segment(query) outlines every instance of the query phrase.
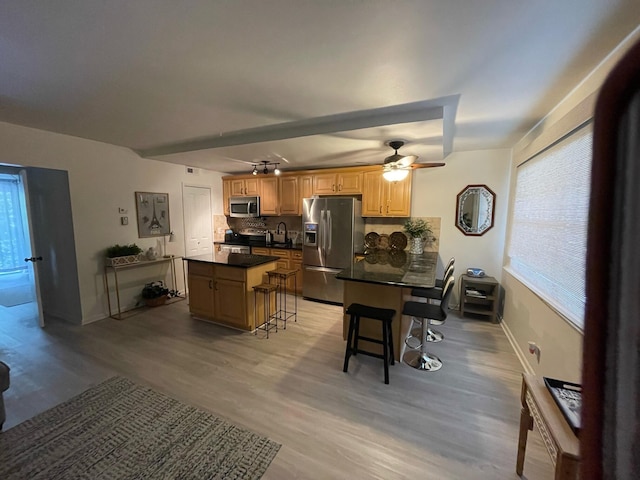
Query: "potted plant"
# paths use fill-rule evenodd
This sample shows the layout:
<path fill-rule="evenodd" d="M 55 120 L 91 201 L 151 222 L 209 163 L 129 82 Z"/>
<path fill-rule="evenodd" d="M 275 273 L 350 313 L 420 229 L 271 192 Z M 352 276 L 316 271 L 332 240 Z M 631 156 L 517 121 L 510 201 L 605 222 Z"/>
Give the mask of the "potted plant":
<path fill-rule="evenodd" d="M 163 305 L 167 300 L 170 293 L 169 289 L 165 287 L 163 281 L 157 281 L 155 282 L 147 283 L 144 287 L 141 295 L 144 300 L 146 305 L 151 307 Z"/>
<path fill-rule="evenodd" d="M 404 225 L 404 231 L 411 237 L 412 243 L 411 241 L 410 253 L 415 254 L 422 254 L 424 250 L 425 241 L 430 238 L 433 232 L 429 223 L 422 219 L 409 218 Z"/>
<path fill-rule="evenodd" d="M 134 243 L 127 245 L 121 245 L 117 244 L 107 248 L 106 253 L 107 264 L 111 266 L 123 265 L 140 262 L 139 254 L 142 252 L 142 249 Z"/>

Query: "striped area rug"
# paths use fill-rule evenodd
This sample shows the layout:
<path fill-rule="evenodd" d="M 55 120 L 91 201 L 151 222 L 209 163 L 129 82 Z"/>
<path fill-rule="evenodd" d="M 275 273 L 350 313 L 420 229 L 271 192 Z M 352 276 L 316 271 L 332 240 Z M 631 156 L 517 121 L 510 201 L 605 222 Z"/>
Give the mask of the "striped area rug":
<path fill-rule="evenodd" d="M 179 402 L 149 388 L 140 386 L 124 378 L 114 377 L 101 384 L 0 434 L 0 478 L 4 480 L 13 479 L 114 479 L 133 478 L 174 479 L 178 478 L 201 479 L 260 479 L 278 452 L 280 445 L 266 438 L 223 421 L 210 414 Z"/>

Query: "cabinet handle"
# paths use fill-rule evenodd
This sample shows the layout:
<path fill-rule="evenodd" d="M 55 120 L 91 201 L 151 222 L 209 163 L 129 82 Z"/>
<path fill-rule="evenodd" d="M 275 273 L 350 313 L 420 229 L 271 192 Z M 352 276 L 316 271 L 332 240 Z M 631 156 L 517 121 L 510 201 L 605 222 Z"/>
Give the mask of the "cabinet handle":
<path fill-rule="evenodd" d="M 340 183 L 338 186 L 338 191 L 341 191 L 342 190 L 342 186 Z"/>
<path fill-rule="evenodd" d="M 332 191 L 336 191 L 335 186 L 335 184 L 332 184 Z"/>
<path fill-rule="evenodd" d="M 389 205 L 387 205 L 386 213 L 388 214 L 389 212 Z"/>
<path fill-rule="evenodd" d="M 379 211 L 380 215 L 382 212 L 382 206 L 380 206 Z"/>
<path fill-rule="evenodd" d="M 209 289 L 213 289 L 213 280 L 209 280 Z"/>
<path fill-rule="evenodd" d="M 217 281 L 215 281 L 214 284 L 214 290 L 217 291 L 218 291 L 217 285 Z"/>

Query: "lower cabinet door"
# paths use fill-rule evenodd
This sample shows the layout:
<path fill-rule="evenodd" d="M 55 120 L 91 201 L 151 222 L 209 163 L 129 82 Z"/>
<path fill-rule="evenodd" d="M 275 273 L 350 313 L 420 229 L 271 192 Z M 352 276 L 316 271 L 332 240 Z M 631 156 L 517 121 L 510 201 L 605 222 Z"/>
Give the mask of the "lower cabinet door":
<path fill-rule="evenodd" d="M 191 314 L 210 319 L 214 319 L 214 298 L 213 279 L 210 277 L 195 275 L 188 275 L 189 293 L 189 309 Z"/>
<path fill-rule="evenodd" d="M 214 292 L 215 294 L 215 318 L 229 324 L 245 330 L 249 328 L 246 311 L 245 282 L 225 279 L 216 279 Z"/>

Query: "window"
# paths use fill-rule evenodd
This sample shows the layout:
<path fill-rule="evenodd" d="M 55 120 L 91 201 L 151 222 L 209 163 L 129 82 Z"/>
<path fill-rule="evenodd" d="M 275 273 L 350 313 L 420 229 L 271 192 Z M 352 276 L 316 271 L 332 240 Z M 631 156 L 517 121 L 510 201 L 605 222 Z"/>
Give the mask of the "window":
<path fill-rule="evenodd" d="M 21 208 L 24 201 L 20 176 L 0 173 L 0 273 L 26 272 L 28 267 L 24 260 L 25 256 L 30 250 L 28 246 L 28 238 L 25 234 L 26 223 Z"/>
<path fill-rule="evenodd" d="M 508 251 L 510 271 L 559 313 L 581 329 L 583 325 L 585 301 L 585 278 L 586 250 L 592 150 L 592 126 L 589 122 L 517 167 L 515 194 Z"/>

